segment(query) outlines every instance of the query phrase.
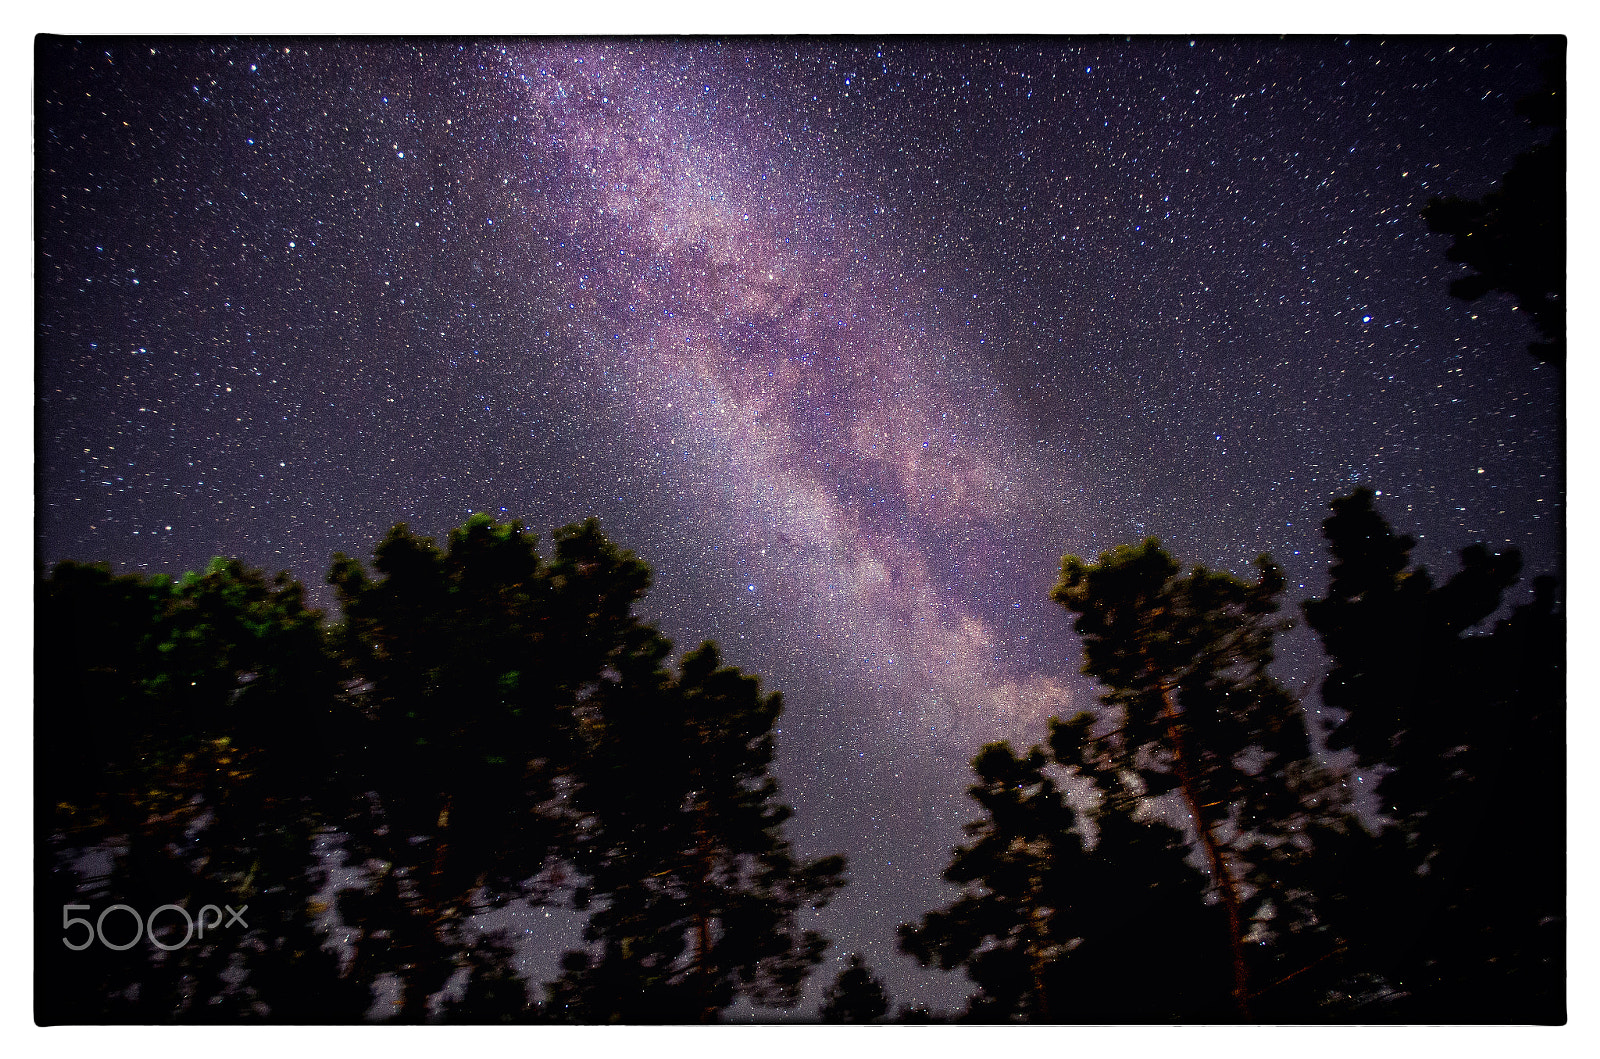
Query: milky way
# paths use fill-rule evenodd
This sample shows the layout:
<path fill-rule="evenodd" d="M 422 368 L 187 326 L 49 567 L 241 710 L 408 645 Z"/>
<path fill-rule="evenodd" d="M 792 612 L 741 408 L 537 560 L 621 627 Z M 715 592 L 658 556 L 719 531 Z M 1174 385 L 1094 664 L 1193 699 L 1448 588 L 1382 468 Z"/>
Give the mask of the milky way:
<path fill-rule="evenodd" d="M 982 370 L 961 372 L 981 351 L 927 326 L 935 310 L 921 281 L 878 260 L 874 214 L 858 217 L 804 195 L 780 165 L 762 158 L 755 113 L 729 123 L 681 118 L 657 102 L 665 79 L 683 96 L 694 90 L 661 59 L 630 57 L 622 47 L 559 49 L 526 57 L 513 49 L 505 64 L 529 100 L 530 139 L 549 148 L 528 167 L 566 176 L 565 193 L 517 200 L 533 231 L 550 230 L 554 203 L 566 244 L 559 296 L 603 320 L 605 330 L 579 328 L 592 373 L 625 391 L 630 422 L 646 427 L 652 458 L 665 453 L 673 489 L 713 497 L 735 531 L 720 543 L 745 555 L 746 590 L 816 635 L 805 637 L 808 652 L 856 661 L 878 674 L 884 730 L 903 743 L 988 733 L 1020 710 L 1037 719 L 1063 707 L 1062 688 L 1042 675 L 1019 687 L 1002 661 L 1004 631 L 959 584 L 1001 575 L 1014 584 L 1016 570 L 975 547 L 1024 514 L 1026 482 L 1045 478 L 1038 462 L 1017 457 L 993 427 L 1012 418 L 1003 400 L 984 396 Z"/>
<path fill-rule="evenodd" d="M 953 1005 L 964 988 L 895 954 L 893 928 L 949 898 L 937 876 L 966 816 L 964 764 L 985 739 L 1036 740 L 1046 717 L 1092 704 L 1065 614 L 1046 599 L 1060 559 L 1159 534 L 1184 558 L 1242 571 L 1263 550 L 1285 565 L 1295 601 L 1325 587 L 1317 533 L 1329 499 L 1363 482 L 1435 567 L 1472 540 L 1522 548 L 1534 571 L 1556 564 L 1562 508 L 1558 377 L 1522 352 L 1532 332 L 1507 302 L 1453 303 L 1447 283 L 1459 273 L 1417 215 L 1432 194 L 1479 195 L 1537 135 L 1511 108 L 1538 81 L 1537 41 L 1403 40 L 437 42 L 45 40 L 37 96 L 41 555 L 176 572 L 221 553 L 301 576 L 324 605 L 331 552 L 365 554 L 394 521 L 437 535 L 478 509 L 543 530 L 592 515 L 658 571 L 646 611 L 683 649 L 707 637 L 786 696 L 779 769 L 803 853 L 847 852 L 854 883 L 819 923 L 835 940 L 822 984 L 850 950 L 863 951 L 901 1000 Z M 1280 668 L 1314 710 L 1318 658 L 1292 634 Z"/>

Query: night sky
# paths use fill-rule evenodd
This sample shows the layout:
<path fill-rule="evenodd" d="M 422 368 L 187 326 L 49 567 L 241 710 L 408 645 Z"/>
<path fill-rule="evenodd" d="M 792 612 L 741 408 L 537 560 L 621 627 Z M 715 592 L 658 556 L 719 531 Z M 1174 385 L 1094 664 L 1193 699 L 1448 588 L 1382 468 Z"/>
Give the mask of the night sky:
<path fill-rule="evenodd" d="M 109 560 L 117 570 L 183 572 L 219 554 L 298 575 L 324 607 L 332 552 L 365 556 L 394 522 L 440 536 L 478 510 L 546 531 L 589 516 L 658 572 L 644 610 L 683 651 L 708 638 L 786 697 L 778 768 L 802 854 L 847 853 L 853 882 L 815 923 L 835 940 L 801 1011 L 809 1012 L 850 951 L 863 952 L 899 1002 L 955 1008 L 968 984 L 897 955 L 893 930 L 954 896 L 937 877 L 967 815 L 968 761 L 985 740 L 1038 740 L 1046 718 L 1093 704 L 1066 611 L 1046 599 L 1061 560 L 1157 534 L 1182 558 L 1243 572 L 1265 550 L 1287 569 L 1291 605 L 1327 587 L 1319 527 L 1329 500 L 1363 483 L 1437 573 L 1469 542 L 1521 548 L 1529 575 L 1558 568 L 1564 519 L 1559 374 L 1524 351 L 1535 332 L 1504 297 L 1457 303 L 1446 289 L 1463 272 L 1417 215 L 1433 194 L 1479 197 L 1541 135 L 1512 109 L 1538 82 L 1542 46 L 1522 38 L 875 39 L 674 40 L 43 40 L 34 97 L 39 552 L 42 562 Z M 1302 630 L 1286 638 L 1278 672 L 1314 711 L 1322 657 Z M 526 915 L 530 974 L 547 974 L 551 923 L 542 910 Z"/>

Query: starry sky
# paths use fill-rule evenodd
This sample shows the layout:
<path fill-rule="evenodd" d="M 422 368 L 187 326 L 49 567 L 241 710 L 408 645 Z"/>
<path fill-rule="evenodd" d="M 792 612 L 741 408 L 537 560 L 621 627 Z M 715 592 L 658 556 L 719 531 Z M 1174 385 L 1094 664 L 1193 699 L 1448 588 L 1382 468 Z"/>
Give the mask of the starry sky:
<path fill-rule="evenodd" d="M 178 573 L 220 553 L 300 576 L 323 607 L 330 554 L 365 555 L 395 521 L 440 536 L 478 510 L 545 530 L 590 516 L 658 572 L 643 610 L 684 650 L 707 638 L 786 696 L 778 768 L 802 854 L 848 853 L 853 883 L 815 923 L 835 940 L 802 1013 L 858 950 L 904 1002 L 956 1007 L 967 984 L 898 956 L 893 930 L 954 895 L 937 877 L 967 815 L 967 761 L 985 740 L 1036 741 L 1046 718 L 1092 704 L 1066 611 L 1046 600 L 1063 553 L 1086 555 L 1157 534 L 1182 558 L 1242 572 L 1264 550 L 1287 569 L 1291 604 L 1326 588 L 1319 524 L 1330 499 L 1364 483 L 1435 571 L 1470 541 L 1521 548 L 1530 574 L 1559 566 L 1563 512 L 1561 377 L 1523 351 L 1534 331 L 1505 298 L 1453 302 L 1446 287 L 1462 270 L 1417 215 L 1432 194 L 1479 197 L 1540 134 L 1512 109 L 1538 82 L 1543 46 L 1525 38 L 1311 38 L 221 39 L 41 39 L 34 96 L 38 557 Z M 1277 670 L 1315 712 L 1321 658 L 1304 630 L 1288 635 Z M 529 973 L 545 973 L 552 921 L 528 933 Z"/>

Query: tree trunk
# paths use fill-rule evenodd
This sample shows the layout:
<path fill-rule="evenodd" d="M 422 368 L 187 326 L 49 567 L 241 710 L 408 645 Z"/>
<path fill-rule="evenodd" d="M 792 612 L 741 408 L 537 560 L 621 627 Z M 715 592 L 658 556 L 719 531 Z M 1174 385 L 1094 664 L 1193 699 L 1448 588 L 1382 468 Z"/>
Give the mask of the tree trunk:
<path fill-rule="evenodd" d="M 705 889 L 710 885 L 714 864 L 709 832 L 704 822 L 704 804 L 697 806 L 700 811 L 696 829 L 697 844 L 696 857 L 695 916 L 696 946 L 694 960 L 694 975 L 701 1002 L 699 1021 L 705 1025 L 715 1021 L 718 1009 L 711 999 L 712 970 L 710 964 L 712 940 L 711 936 L 710 913 L 707 903 Z"/>
<path fill-rule="evenodd" d="M 1181 720 L 1168 686 L 1163 682 L 1158 684 L 1162 698 L 1163 716 L 1166 721 L 1181 788 L 1195 822 L 1197 834 L 1206 853 L 1227 916 L 1233 975 L 1233 997 L 1240 1017 L 1246 1022 L 1250 1021 L 1248 974 L 1245 962 L 1239 897 L 1226 850 L 1217 843 L 1212 826 L 1199 799 L 1199 790 L 1185 750 Z"/>
<path fill-rule="evenodd" d="M 451 894 L 444 877 L 449 857 L 448 829 L 453 800 L 449 792 L 441 795 L 441 806 L 436 825 L 435 852 L 429 875 L 415 879 L 418 902 L 417 915 L 426 921 L 415 943 L 417 956 L 410 974 L 406 976 L 397 1021 L 414 1024 L 426 1022 L 429 1016 L 428 999 L 442 989 L 453 971 L 449 963 L 440 957 L 452 950 L 447 938 L 447 929 L 452 920 Z"/>
<path fill-rule="evenodd" d="M 1044 980 L 1044 973 L 1047 963 L 1045 956 L 1045 916 L 1043 906 L 1043 889 L 1037 862 L 1030 883 L 1029 906 L 1029 934 L 1027 948 L 1030 959 L 1030 969 L 1033 981 L 1034 1010 L 1031 1017 L 1038 1022 L 1047 1022 L 1049 1018 L 1049 1007 Z"/>

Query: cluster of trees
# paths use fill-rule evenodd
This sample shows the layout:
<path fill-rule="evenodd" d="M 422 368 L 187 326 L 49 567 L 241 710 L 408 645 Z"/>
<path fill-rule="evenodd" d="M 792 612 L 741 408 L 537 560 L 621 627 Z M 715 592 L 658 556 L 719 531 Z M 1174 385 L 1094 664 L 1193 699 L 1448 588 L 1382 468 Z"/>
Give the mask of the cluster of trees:
<path fill-rule="evenodd" d="M 1488 628 L 1520 571 L 1520 556 L 1471 546 L 1443 585 L 1411 561 L 1412 539 L 1393 533 L 1364 489 L 1337 501 L 1323 527 L 1332 558 L 1329 594 L 1301 606 L 1330 659 L 1320 698 L 1334 721 L 1320 734 L 1268 670 L 1285 583 L 1266 556 L 1253 583 L 1200 567 L 1184 572 L 1156 541 L 1112 551 L 1093 563 L 1067 556 L 1053 598 L 1074 614 L 1088 673 L 1102 685 L 1101 710 L 1052 723 L 1046 745 L 1018 753 L 1002 742 L 981 750 L 971 794 L 983 811 L 944 873 L 961 897 L 901 931 L 901 949 L 926 965 L 963 969 L 978 988 L 958 1017 L 974 1020 L 1564 1022 L 1565 869 L 1564 629 L 1553 576 L 1534 579 L 1532 597 Z M 1553 39 L 1539 87 L 1516 110 L 1550 137 L 1519 157 L 1496 188 L 1478 200 L 1435 197 L 1422 213 L 1431 230 L 1452 237 L 1446 256 L 1468 269 L 1449 289 L 1466 302 L 1507 293 L 1540 334 L 1527 349 L 1545 364 L 1565 365 L 1565 44 Z M 865 1010 L 882 989 L 866 968 L 836 982 L 835 1011 Z"/>
<path fill-rule="evenodd" d="M 475 515 L 440 547 L 398 525 L 376 549 L 373 566 L 334 556 L 341 620 L 329 627 L 296 582 L 221 559 L 176 581 L 63 562 L 37 584 L 35 995 L 40 1023 L 209 1021 L 352 1022 L 374 1015 L 398 1020 L 710 1022 L 737 1000 L 791 1007 L 828 943 L 802 921 L 845 882 L 843 857 L 798 861 L 782 832 L 788 813 L 770 772 L 781 700 L 703 645 L 669 668 L 670 643 L 633 613 L 651 572 L 588 523 L 556 531 L 549 561 L 522 527 Z M 1286 584 L 1265 556 L 1253 580 L 1179 563 L 1153 539 L 1088 561 L 1066 556 L 1053 597 L 1072 614 L 1101 708 L 1052 723 L 1043 746 L 986 745 L 973 761 L 978 814 L 944 874 L 959 897 L 900 930 L 901 950 L 926 965 L 963 970 L 975 989 L 959 1013 L 900 1009 L 899 1021 L 1165 1022 L 1169 1021 L 1560 1022 L 1565 1020 L 1564 626 L 1552 577 L 1535 578 L 1531 600 L 1506 608 L 1521 560 L 1473 545 L 1449 580 L 1437 584 L 1361 491 L 1337 500 L 1323 527 L 1332 556 L 1328 594 L 1301 607 L 1330 659 L 1320 696 L 1333 722 L 1320 733 L 1270 670 Z M 1458 298 L 1510 292 L 1541 333 L 1531 353 L 1564 362 L 1564 55 L 1521 111 L 1556 130 L 1481 201 L 1435 200 L 1424 215 L 1472 272 L 1451 286 Z M 479 912 L 555 902 L 589 913 L 582 940 L 536 999 L 516 971 L 510 938 L 480 932 Z M 892 998 L 860 956 L 851 956 L 818 1010 L 824 1022 L 886 1019 Z M 178 913 L 228 908 L 228 921 L 180 933 Z"/>
<path fill-rule="evenodd" d="M 589 523 L 556 531 L 549 561 L 521 526 L 476 515 L 439 546 L 398 525 L 376 549 L 373 570 L 340 554 L 329 575 L 342 607 L 335 625 L 306 607 L 302 585 L 224 560 L 175 581 L 65 562 L 39 583 L 37 1014 L 41 1022 L 458 1020 L 462 1021 L 712 1022 L 735 1000 L 791 1007 L 828 944 L 802 921 L 845 882 L 843 857 L 798 861 L 782 833 L 788 815 L 770 771 L 781 699 L 703 645 L 669 668 L 670 643 L 633 613 L 651 572 Z M 1072 614 L 1101 707 L 1051 724 L 1043 746 L 986 745 L 972 762 L 978 814 L 944 874 L 959 897 L 900 930 L 902 951 L 926 965 L 963 970 L 975 989 L 959 1013 L 901 1009 L 897 1020 L 1080 1022 L 1258 1021 L 1557 1022 L 1564 1020 L 1564 632 L 1552 578 L 1535 579 L 1531 601 L 1504 609 L 1520 559 L 1470 546 L 1454 576 L 1437 585 L 1361 491 L 1336 501 L 1324 527 L 1332 558 L 1327 595 L 1302 604 L 1329 657 L 1323 733 L 1270 671 L 1286 584 L 1266 556 L 1251 579 L 1177 563 L 1155 540 L 1064 563 L 1052 597 Z M 512 904 L 566 906 L 589 913 L 582 940 L 536 998 L 515 969 L 511 938 L 482 933 L 476 915 Z M 893 1001 L 873 971 L 854 955 L 822 999 L 823 1021 L 883 1021 Z M 93 918 L 115 903 L 142 917 L 161 906 L 246 908 L 242 922 L 187 938 L 175 911 L 133 946 L 131 920 Z M 65 944 L 63 908 L 99 924 L 92 945 Z"/>
<path fill-rule="evenodd" d="M 1328 595 L 1302 605 L 1331 660 L 1321 698 L 1334 717 L 1321 755 L 1298 702 L 1268 672 L 1285 582 L 1266 556 L 1252 582 L 1197 566 L 1185 572 L 1154 540 L 1106 553 L 1093 563 L 1067 556 L 1052 597 L 1074 614 L 1088 673 L 1103 686 L 1100 710 L 1052 722 L 1046 744 L 1020 753 L 998 742 L 976 756 L 971 794 L 983 811 L 943 876 L 962 890 L 955 903 L 901 929 L 902 949 L 926 965 L 964 969 L 977 988 L 959 1018 L 981 1021 L 1345 1021 L 1558 1023 L 1564 1021 L 1564 861 L 1563 626 L 1551 577 L 1536 578 L 1532 598 L 1486 629 L 1518 575 L 1518 555 L 1468 547 L 1459 571 L 1440 585 L 1410 560 L 1411 538 L 1394 534 L 1364 490 L 1337 500 L 1323 528 L 1333 557 Z M 1357 775 L 1378 777 L 1369 802 L 1351 796 Z"/>
<path fill-rule="evenodd" d="M 176 581 L 61 563 L 38 587 L 37 1016 L 40 1022 L 359 1021 L 385 996 L 393 1019 L 709 1021 L 740 996 L 762 1005 L 791 1006 L 827 942 L 801 923 L 844 882 L 842 857 L 799 862 L 782 834 L 788 812 L 770 773 L 780 698 L 722 660 L 709 642 L 668 669 L 669 642 L 632 612 L 651 581 L 648 568 L 588 524 L 557 530 L 548 562 L 522 527 L 476 516 L 450 534 L 446 549 L 398 525 L 375 550 L 375 574 L 341 554 L 332 565 L 343 620 L 331 627 L 305 605 L 303 586 L 222 560 Z M 560 977 L 535 1000 L 515 971 L 508 937 L 481 937 L 473 918 L 490 909 L 561 901 L 590 910 L 583 946 L 564 955 Z M 186 938 L 180 913 L 150 916 L 164 905 L 245 909 L 240 922 Z M 129 946 L 133 916 L 143 917 L 152 937 Z M 354 882 L 329 886 L 331 864 L 347 865 Z"/>

